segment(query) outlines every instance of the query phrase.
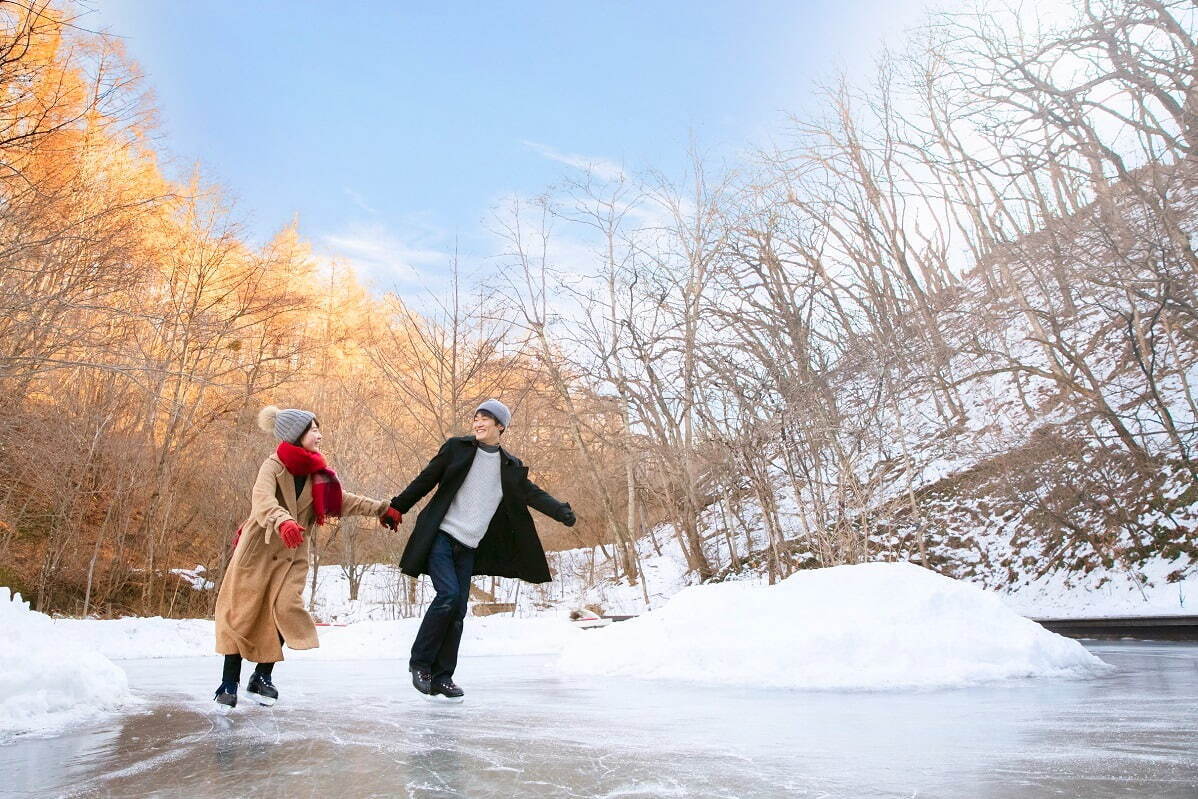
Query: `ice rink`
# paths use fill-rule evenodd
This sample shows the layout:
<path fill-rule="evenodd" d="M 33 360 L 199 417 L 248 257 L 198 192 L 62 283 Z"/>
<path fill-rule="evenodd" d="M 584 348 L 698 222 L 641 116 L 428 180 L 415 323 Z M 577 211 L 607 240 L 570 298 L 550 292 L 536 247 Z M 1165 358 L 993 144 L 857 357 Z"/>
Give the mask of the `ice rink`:
<path fill-rule="evenodd" d="M 435 704 L 414 693 L 400 660 L 283 662 L 275 673 L 283 698 L 274 709 L 243 702 L 227 719 L 214 714 L 211 699 L 220 669 L 218 657 L 123 661 L 139 707 L 52 738 L 19 737 L 0 747 L 0 797 L 97 796 L 128 797 L 566 797 L 932 797 L 988 799 L 1023 797 L 1198 797 L 1198 644 L 1088 643 L 1087 647 L 1117 669 L 1096 679 L 1024 680 L 958 689 L 874 692 L 772 690 L 756 687 L 749 673 L 742 687 L 715 687 L 611 677 L 565 678 L 550 656 L 464 657 L 456 678 L 469 694 L 462 705 Z"/>

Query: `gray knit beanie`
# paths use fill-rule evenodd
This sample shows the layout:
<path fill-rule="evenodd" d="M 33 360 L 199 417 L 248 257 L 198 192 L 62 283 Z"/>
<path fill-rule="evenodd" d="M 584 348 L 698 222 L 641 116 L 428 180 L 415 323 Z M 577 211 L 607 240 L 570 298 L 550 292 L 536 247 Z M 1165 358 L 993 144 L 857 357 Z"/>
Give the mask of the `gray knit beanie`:
<path fill-rule="evenodd" d="M 492 398 L 483 402 L 476 408 L 475 412 L 484 411 L 495 417 L 500 425 L 506 429 L 510 425 L 511 414 L 510 410 L 503 403 L 496 399 Z"/>
<path fill-rule="evenodd" d="M 297 443 L 308 427 L 316 419 L 315 414 L 309 411 L 297 409 L 280 409 L 276 406 L 271 405 L 263 408 L 258 415 L 258 426 L 265 432 L 274 434 L 278 439 L 292 443 Z"/>

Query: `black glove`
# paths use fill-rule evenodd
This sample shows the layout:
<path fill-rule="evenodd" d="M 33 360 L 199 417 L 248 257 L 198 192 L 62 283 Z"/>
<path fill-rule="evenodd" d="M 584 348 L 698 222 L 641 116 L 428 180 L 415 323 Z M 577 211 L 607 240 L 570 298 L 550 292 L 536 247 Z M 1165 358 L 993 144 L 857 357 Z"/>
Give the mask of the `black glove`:
<path fill-rule="evenodd" d="M 569 503 L 562 503 L 561 522 L 568 527 L 572 527 L 577 523 L 577 518 Z"/>

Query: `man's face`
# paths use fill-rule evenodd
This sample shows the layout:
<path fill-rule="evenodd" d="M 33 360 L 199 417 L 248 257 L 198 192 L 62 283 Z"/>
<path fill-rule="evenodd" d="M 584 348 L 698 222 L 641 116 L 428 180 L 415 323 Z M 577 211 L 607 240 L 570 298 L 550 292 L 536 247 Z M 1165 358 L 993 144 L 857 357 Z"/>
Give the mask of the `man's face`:
<path fill-rule="evenodd" d="M 492 416 L 481 411 L 474 415 L 472 423 L 472 431 L 475 437 L 480 441 L 487 444 L 494 444 L 499 441 L 502 428 Z"/>

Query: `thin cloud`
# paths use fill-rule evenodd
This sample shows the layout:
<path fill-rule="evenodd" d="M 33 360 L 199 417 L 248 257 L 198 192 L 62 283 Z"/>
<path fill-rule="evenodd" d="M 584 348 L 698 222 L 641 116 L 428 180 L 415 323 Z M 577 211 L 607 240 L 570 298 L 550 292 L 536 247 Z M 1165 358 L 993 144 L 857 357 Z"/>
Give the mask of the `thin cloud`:
<path fill-rule="evenodd" d="M 319 240 L 321 255 L 346 262 L 361 274 L 385 286 L 397 284 L 427 284 L 441 279 L 450 261 L 450 254 L 439 249 L 411 243 L 383 225 L 357 223 L 341 232 L 322 236 Z"/>
<path fill-rule="evenodd" d="M 622 166 L 608 159 L 574 154 L 563 153 L 547 145 L 525 140 L 524 145 L 546 158 L 592 174 L 605 181 L 613 182 L 626 179 L 626 173 Z"/>
<path fill-rule="evenodd" d="M 370 214 L 376 216 L 381 212 L 368 204 L 361 194 L 348 187 L 344 187 L 343 191 L 356 206 Z"/>

